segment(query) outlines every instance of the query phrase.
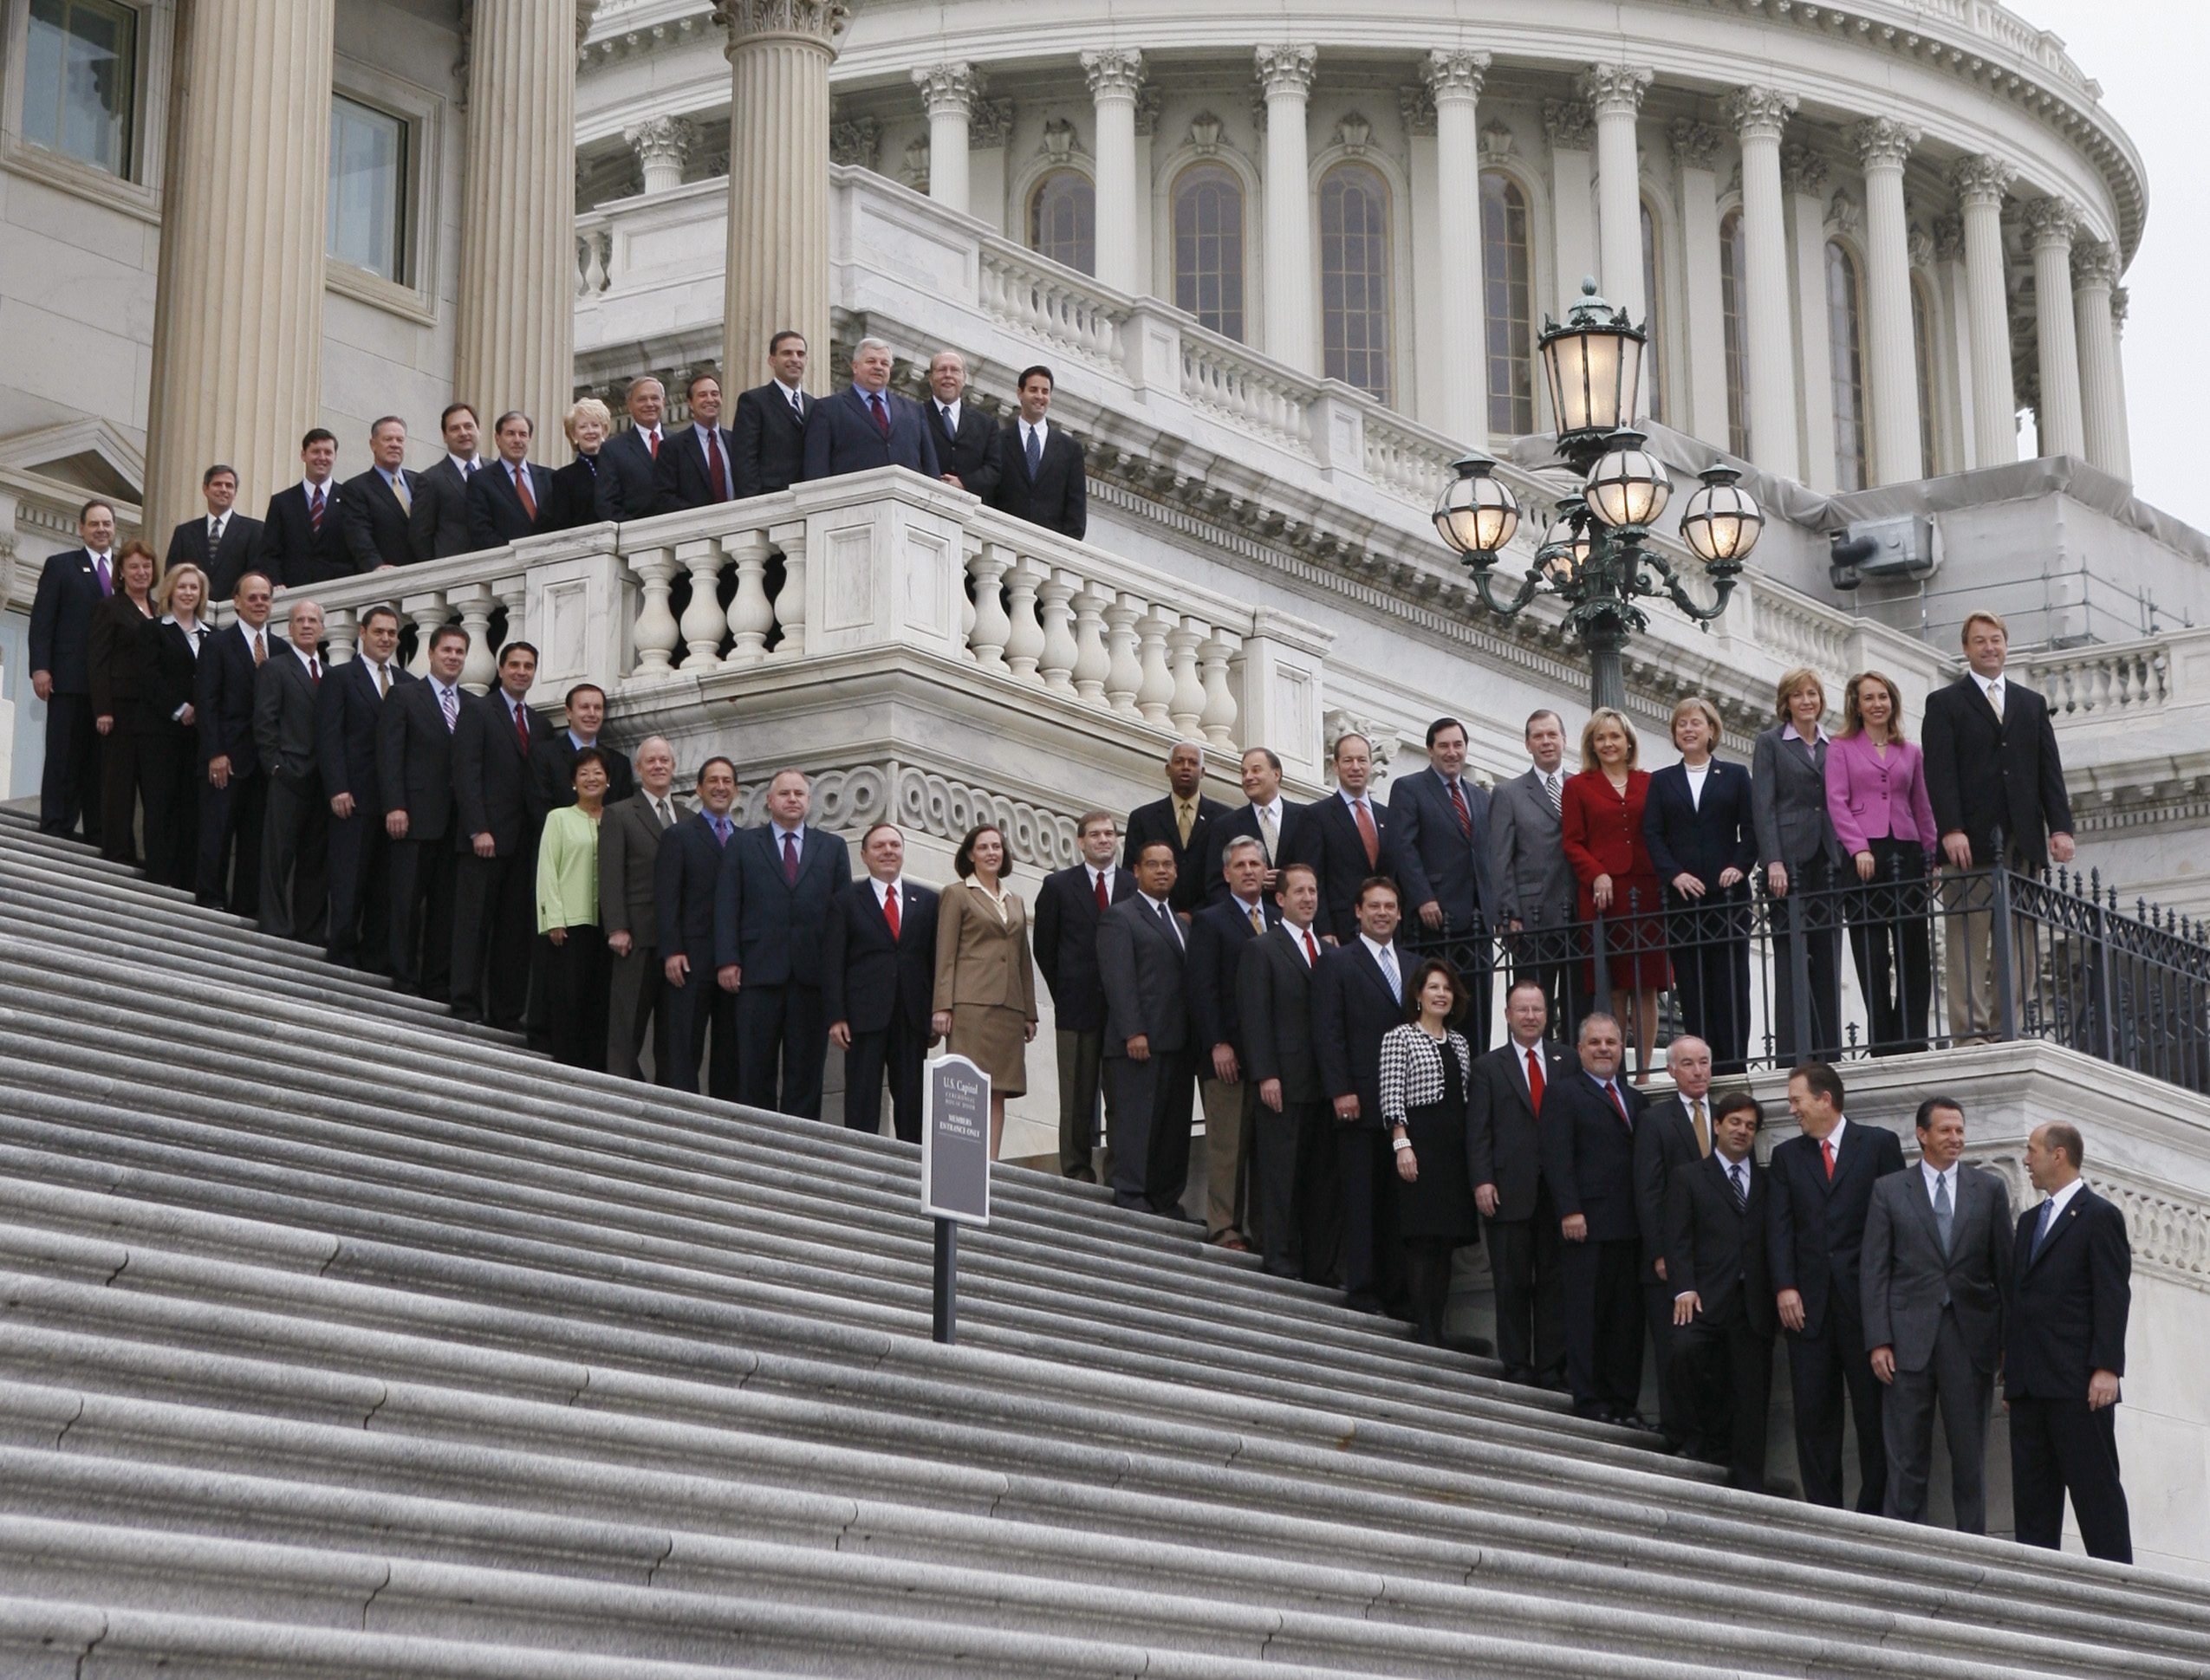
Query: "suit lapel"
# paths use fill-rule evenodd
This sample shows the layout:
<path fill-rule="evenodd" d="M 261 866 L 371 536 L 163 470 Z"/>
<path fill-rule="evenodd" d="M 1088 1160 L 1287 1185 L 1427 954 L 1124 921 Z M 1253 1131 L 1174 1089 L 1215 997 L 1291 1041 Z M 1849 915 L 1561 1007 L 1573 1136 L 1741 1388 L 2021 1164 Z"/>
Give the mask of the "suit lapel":
<path fill-rule="evenodd" d="M 2083 1186 L 2057 1216 L 2047 1238 L 2037 1253 L 2032 1247 L 2032 1233 L 2038 1227 L 2040 1211 L 2038 1203 L 2031 1212 L 2026 1237 L 2026 1252 L 2021 1269 L 2030 1269 L 2042 1263 L 2064 1238 L 2079 1217 L 2089 1192 Z"/>
<path fill-rule="evenodd" d="M 1401 1007 L 1401 1000 L 1391 987 L 1384 972 L 1362 938 L 1355 938 L 1352 949 L 1371 982 L 1391 1003 L 1393 1007 Z M 1400 958 L 1399 968 L 1401 973 L 1401 962 Z"/>

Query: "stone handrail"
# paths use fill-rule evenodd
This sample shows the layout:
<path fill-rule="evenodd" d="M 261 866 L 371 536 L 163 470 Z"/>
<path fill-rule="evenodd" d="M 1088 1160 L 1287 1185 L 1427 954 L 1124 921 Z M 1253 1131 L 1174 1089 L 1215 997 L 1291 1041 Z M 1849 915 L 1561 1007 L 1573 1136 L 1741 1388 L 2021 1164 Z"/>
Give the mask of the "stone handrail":
<path fill-rule="evenodd" d="M 336 665 L 355 657 L 361 617 L 374 606 L 391 606 L 415 632 L 415 650 L 406 668 L 417 676 L 427 675 L 429 635 L 443 625 L 457 623 L 471 633 L 460 685 L 478 694 L 487 691 L 496 676 L 496 651 L 491 626 L 501 620 L 500 643 L 518 639 L 535 641 L 527 608 L 530 568 L 543 558 L 574 550 L 594 537 L 610 547 L 614 527 L 604 524 L 582 532 L 530 539 L 521 543 L 409 567 L 385 568 L 354 577 L 281 590 L 272 610 L 271 624 L 284 625 L 295 601 L 310 599 L 323 608 L 328 658 Z M 233 616 L 226 604 L 217 615 L 224 623 Z"/>
<path fill-rule="evenodd" d="M 2012 662 L 2019 678 L 2042 693 L 2057 720 L 2097 716 L 2098 722 L 2116 715 L 2136 719 L 2183 701 L 2179 690 L 2180 642 L 2198 659 L 2210 646 L 2210 632 L 2183 632 L 2129 641 L 2036 652 Z"/>
<path fill-rule="evenodd" d="M 1074 356 L 1095 367 L 1117 371 L 1124 362 L 1121 334 L 1132 308 L 1129 300 L 1084 276 L 1007 240 L 985 234 L 980 239 L 978 284 L 982 308 L 1002 324 L 1059 353 Z"/>
<path fill-rule="evenodd" d="M 1321 392 L 1318 382 L 1300 375 L 1242 344 L 1185 319 L 1180 325 L 1181 392 L 1193 407 L 1309 457 L 1312 452 L 1311 409 Z"/>

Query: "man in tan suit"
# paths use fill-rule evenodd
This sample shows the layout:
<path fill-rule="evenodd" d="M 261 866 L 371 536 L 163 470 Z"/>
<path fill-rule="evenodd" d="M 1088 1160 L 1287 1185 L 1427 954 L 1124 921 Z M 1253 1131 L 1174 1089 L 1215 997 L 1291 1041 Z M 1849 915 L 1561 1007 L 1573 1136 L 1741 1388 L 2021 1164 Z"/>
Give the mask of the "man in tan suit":
<path fill-rule="evenodd" d="M 662 982 L 657 951 L 654 872 L 660 837 L 682 815 L 672 792 L 675 765 L 672 746 L 664 737 L 651 736 L 640 746 L 634 762 L 640 791 L 608 808 L 601 821 L 599 864 L 601 916 L 610 955 L 608 1072 L 633 1079 L 643 1079 L 639 1060 L 647 1017 L 655 1023 L 655 1065 L 665 1065 L 664 1024 L 658 1007 Z"/>

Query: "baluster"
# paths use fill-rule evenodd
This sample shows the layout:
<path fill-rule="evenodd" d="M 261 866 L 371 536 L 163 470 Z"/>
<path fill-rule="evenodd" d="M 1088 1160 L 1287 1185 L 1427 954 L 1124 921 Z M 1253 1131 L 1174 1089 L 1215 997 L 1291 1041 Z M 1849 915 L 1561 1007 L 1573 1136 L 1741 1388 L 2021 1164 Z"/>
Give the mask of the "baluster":
<path fill-rule="evenodd" d="M 1103 615 L 1111 600 L 1110 595 L 1085 584 L 1075 600 L 1076 617 L 1075 641 L 1078 651 L 1072 669 L 1073 689 L 1080 698 L 1095 705 L 1105 701 L 1105 682 L 1111 666 L 1103 638 Z"/>
<path fill-rule="evenodd" d="M 1141 716 L 1136 699 L 1143 681 L 1135 625 L 1147 610 L 1146 604 L 1134 596 L 1123 594 L 1110 600 L 1103 611 L 1108 628 L 1108 661 L 1105 693 L 1112 712 L 1131 719 Z"/>
<path fill-rule="evenodd" d="M 734 644 L 725 663 L 731 665 L 750 665 L 767 658 L 765 641 L 775 623 L 775 612 L 764 587 L 770 547 L 764 532 L 754 529 L 725 541 L 725 548 L 734 555 L 738 571 L 738 587 L 727 610 L 726 623 Z"/>
<path fill-rule="evenodd" d="M 490 644 L 489 626 L 495 603 L 490 587 L 472 584 L 450 592 L 450 599 L 459 609 L 463 627 L 470 633 L 470 645 L 460 678 L 460 685 L 472 693 L 485 693 L 497 676 L 497 654 Z"/>
<path fill-rule="evenodd" d="M 1011 628 L 1004 651 L 1011 672 L 1017 680 L 1032 683 L 1037 681 L 1037 667 L 1046 643 L 1037 609 L 1038 587 L 1047 574 L 1033 559 L 1023 555 L 1010 573 L 1008 585 Z"/>
<path fill-rule="evenodd" d="M 349 662 L 354 656 L 356 636 L 355 615 L 350 609 L 334 606 L 327 611 L 325 616 L 325 639 L 327 645 L 327 662 L 332 668 Z"/>
<path fill-rule="evenodd" d="M 998 544 L 985 542 L 969 565 L 974 582 L 972 648 L 978 665 L 985 671 L 1005 671 L 1004 652 L 1012 630 L 1001 598 L 1001 581 L 1014 559 L 1010 550 Z"/>
<path fill-rule="evenodd" d="M 518 639 L 536 642 L 527 619 L 527 578 L 519 574 L 495 581 L 491 588 L 498 604 L 505 609 L 504 643 L 510 643 Z M 540 664 L 543 659 L 546 651 L 540 648 Z"/>
<path fill-rule="evenodd" d="M 1216 631 L 1206 640 L 1201 648 L 1204 704 L 1199 723 L 1208 743 L 1231 752 L 1236 745 L 1237 705 L 1229 684 L 1227 670 L 1238 642 L 1226 632 Z"/>
<path fill-rule="evenodd" d="M 429 658 L 431 641 L 435 632 L 449 620 L 449 608 L 443 594 L 405 598 L 402 609 L 413 622 L 417 631 L 417 649 L 406 669 L 419 678 L 426 678 L 429 673 Z"/>
<path fill-rule="evenodd" d="M 1176 686 L 1168 665 L 1169 637 L 1178 629 L 1179 619 L 1154 604 L 1138 625 L 1142 681 L 1136 697 L 1140 712 L 1146 722 L 1160 728 L 1168 727 Z"/>
<path fill-rule="evenodd" d="M 781 551 L 784 561 L 784 581 L 773 602 L 774 617 L 781 630 L 781 639 L 775 653 L 777 658 L 796 659 L 805 656 L 806 576 L 806 527 L 800 522 L 774 529 L 769 535 Z"/>
<path fill-rule="evenodd" d="M 977 620 L 974 601 L 969 588 L 963 586 L 959 592 L 961 627 L 960 645 L 970 658 L 975 658 L 974 639 Z M 963 553 L 961 566 L 963 574 L 972 574 L 974 559 L 973 553 Z"/>
<path fill-rule="evenodd" d="M 640 549 L 628 557 L 630 567 L 638 578 L 642 599 L 633 632 L 638 659 L 636 677 L 656 681 L 674 675 L 671 656 L 682 639 L 680 629 L 671 609 L 672 582 L 677 562 L 669 548 Z"/>
<path fill-rule="evenodd" d="M 679 668 L 686 671 L 718 667 L 720 642 L 727 625 L 718 598 L 718 582 L 725 557 L 718 539 L 705 537 L 685 541 L 677 547 L 677 557 L 690 573 L 692 593 L 680 620 L 680 633 L 689 652 Z"/>
<path fill-rule="evenodd" d="M 1061 694 L 1073 694 L 1072 670 L 1080 654 L 1072 628 L 1073 619 L 1072 599 L 1082 587 L 1078 575 L 1066 569 L 1055 569 L 1039 588 L 1043 644 L 1040 671 L 1046 688 Z"/>
<path fill-rule="evenodd" d="M 610 277 L 608 264 L 609 245 L 595 233 L 585 236 L 586 251 L 583 280 L 587 295 L 603 293 L 608 288 Z"/>
<path fill-rule="evenodd" d="M 1169 714 L 1177 734 L 1185 740 L 1198 738 L 1206 697 L 1199 673 L 1197 648 L 1209 633 L 1209 627 L 1193 618 L 1185 618 L 1168 634 L 1173 683 Z"/>

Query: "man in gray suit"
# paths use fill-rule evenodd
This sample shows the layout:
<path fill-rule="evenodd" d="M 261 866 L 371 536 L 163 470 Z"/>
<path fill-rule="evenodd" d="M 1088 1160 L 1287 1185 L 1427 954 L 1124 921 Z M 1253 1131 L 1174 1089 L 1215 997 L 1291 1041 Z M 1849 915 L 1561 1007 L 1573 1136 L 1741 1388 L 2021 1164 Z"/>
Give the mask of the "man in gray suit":
<path fill-rule="evenodd" d="M 319 769 L 316 702 L 324 671 L 318 650 L 324 626 L 320 605 L 304 599 L 291 605 L 283 652 L 273 652 L 255 676 L 254 732 L 257 755 L 269 776 L 259 903 L 260 927 L 270 935 L 323 944 L 328 925 L 327 854 L 328 809 Z"/>
<path fill-rule="evenodd" d="M 660 838 L 681 816 L 672 792 L 675 765 L 673 748 L 664 737 L 654 735 L 640 745 L 634 761 L 640 791 L 607 808 L 601 822 L 599 859 L 601 918 L 609 952 L 608 1073 L 641 1080 L 639 1056 L 648 1018 L 655 1024 L 655 1067 L 665 1066 L 665 1025 L 659 1007 L 663 976 L 656 946 L 655 868 Z"/>
<path fill-rule="evenodd" d="M 1490 836 L 1490 794 L 1464 777 L 1469 736 L 1460 721 L 1446 716 L 1431 723 L 1426 738 L 1431 768 L 1394 781 L 1388 800 L 1406 905 L 1420 924 L 1414 939 L 1424 954 L 1441 955 L 1456 967 L 1472 993 L 1471 1009 L 1461 1028 L 1475 1055 L 1488 1049 L 1492 998 L 1490 929 L 1498 898 Z"/>
<path fill-rule="evenodd" d="M 2004 1303 L 2009 1291 L 2013 1236 L 2007 1190 L 1992 1173 L 1961 1164 L 1966 1122 L 1960 1104 L 1937 1095 L 1921 1104 L 1915 1121 L 1921 1157 L 1918 1171 L 1888 1174 L 1875 1185 L 1864 1232 L 1862 1269 L 1865 1342 L 1875 1374 L 1883 1385 L 1882 1430 L 1889 1467 L 1882 1515 L 1914 1522 L 1925 1522 L 1934 1416 L 1938 1401 L 1951 1460 L 1955 1524 L 1961 1533 L 1986 1533 L 1985 1456 L 1993 1377 L 2002 1348 Z"/>
<path fill-rule="evenodd" d="M 1577 963 L 1572 958 L 1576 905 L 1576 882 L 1561 842 L 1561 816 L 1565 733 L 1559 714 L 1543 709 L 1527 718 L 1524 738 L 1532 763 L 1530 771 L 1496 788 L 1490 801 L 1489 836 L 1496 902 L 1488 906 L 1507 939 L 1514 981 L 1531 977 L 1544 987 L 1551 1021 L 1569 1038 L 1587 1003 L 1576 996 Z"/>
<path fill-rule="evenodd" d="M 1111 1177 L 1115 1205 L 1187 1218 L 1179 1204 L 1186 1183 L 1190 1145 L 1193 1064 L 1186 983 L 1186 932 L 1168 904 L 1177 872 L 1172 846 L 1160 840 L 1143 846 L 1134 862 L 1138 892 L 1112 906 L 1099 920 L 1095 952 L 1107 1011 L 1104 1051 L 1116 1133 L 1111 1139 Z"/>

